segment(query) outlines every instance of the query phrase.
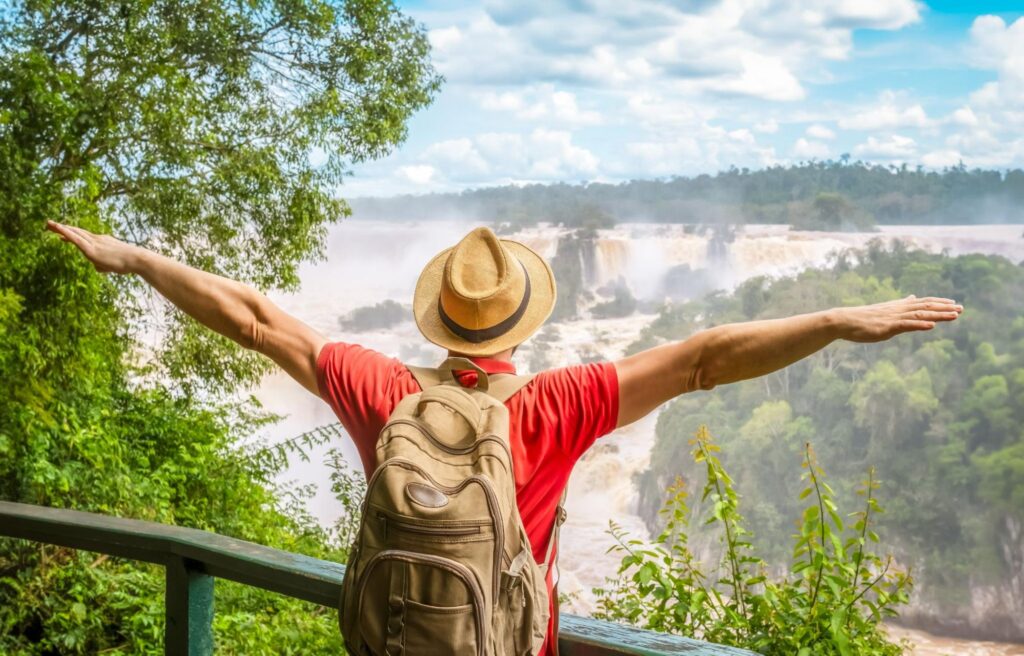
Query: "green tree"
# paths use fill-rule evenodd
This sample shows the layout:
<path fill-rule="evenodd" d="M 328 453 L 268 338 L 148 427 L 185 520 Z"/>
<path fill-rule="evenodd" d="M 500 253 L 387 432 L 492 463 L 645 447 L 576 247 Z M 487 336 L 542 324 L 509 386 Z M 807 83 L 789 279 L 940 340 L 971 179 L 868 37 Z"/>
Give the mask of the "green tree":
<path fill-rule="evenodd" d="M 0 244 L 0 498 L 195 526 L 319 557 L 345 559 L 340 530 L 324 531 L 302 508 L 309 489 L 275 484 L 287 461 L 280 451 L 243 447 L 241 441 L 276 419 L 232 393 L 257 380 L 269 365 L 177 313 L 156 315 L 150 297 L 131 278 L 105 278 L 43 229 L 46 218 L 117 235 L 197 266 L 266 288 L 294 289 L 301 260 L 319 255 L 326 224 L 344 217 L 348 207 L 334 192 L 352 164 L 387 153 L 404 138 L 409 115 L 429 102 L 441 82 L 430 64 L 424 31 L 385 0 L 266 2 L 129 2 L 24 0 L 0 8 Z M 0 652 L 7 654 L 153 653 L 162 641 L 161 577 L 158 568 L 12 540 L 0 540 Z M 266 654 L 340 652 L 340 639 L 332 613 L 275 595 L 227 584 L 218 586 L 217 653 Z"/>

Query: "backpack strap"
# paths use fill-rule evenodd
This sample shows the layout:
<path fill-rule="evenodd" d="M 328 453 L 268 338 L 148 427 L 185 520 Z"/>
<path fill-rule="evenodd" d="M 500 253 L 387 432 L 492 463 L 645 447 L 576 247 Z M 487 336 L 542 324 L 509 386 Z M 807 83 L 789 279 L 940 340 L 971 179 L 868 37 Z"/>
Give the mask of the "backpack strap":
<path fill-rule="evenodd" d="M 478 372 L 478 382 L 476 388 L 485 392 L 503 403 L 534 379 L 535 375 L 493 374 L 487 374 L 484 370 L 467 358 L 457 357 L 452 357 L 445 360 L 440 367 L 434 368 L 405 365 L 417 381 L 422 389 L 447 383 L 455 383 L 454 371 L 472 369 Z"/>
<path fill-rule="evenodd" d="M 559 538 L 559 531 L 561 524 L 565 522 L 567 515 L 565 508 L 565 503 L 568 489 L 566 485 L 556 508 L 555 520 L 543 563 L 540 564 L 546 576 L 548 571 L 554 564 L 552 557 L 552 553 Z"/>
<path fill-rule="evenodd" d="M 555 565 L 551 558 L 553 548 L 558 543 L 560 525 L 565 521 L 567 514 L 564 506 L 568 489 L 566 485 L 559 501 L 556 511 L 555 521 L 545 556 L 544 562 L 541 566 L 541 570 L 546 577 L 548 568 Z M 550 639 L 552 640 L 551 651 L 557 656 L 559 655 L 559 626 L 560 606 L 558 596 L 558 579 L 552 585 L 553 607 L 553 628 Z"/>
<path fill-rule="evenodd" d="M 490 376 L 490 386 L 487 393 L 503 403 L 514 395 L 533 380 L 536 375 L 495 374 Z"/>

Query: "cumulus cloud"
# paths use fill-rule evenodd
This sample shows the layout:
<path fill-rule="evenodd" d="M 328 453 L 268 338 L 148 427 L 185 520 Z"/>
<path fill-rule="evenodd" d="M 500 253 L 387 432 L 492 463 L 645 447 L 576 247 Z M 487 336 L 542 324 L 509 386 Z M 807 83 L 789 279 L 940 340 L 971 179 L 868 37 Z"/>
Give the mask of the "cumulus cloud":
<path fill-rule="evenodd" d="M 820 124 L 813 124 L 806 129 L 806 135 L 814 139 L 823 140 L 831 140 L 835 138 L 835 133 L 830 129 Z"/>
<path fill-rule="evenodd" d="M 873 136 L 869 136 L 866 142 L 855 146 L 853 151 L 854 155 L 867 159 L 908 160 L 916 156 L 917 148 L 917 142 L 910 137 L 894 134 L 886 138 L 877 138 Z"/>
<path fill-rule="evenodd" d="M 1024 18 L 1011 22 L 996 16 L 979 16 L 967 31 L 969 64 L 993 73 L 993 79 L 960 98 L 947 95 L 938 102 L 900 89 L 881 92 L 868 103 L 841 104 L 828 90 L 829 83 L 854 84 L 830 77 L 829 63 L 852 58 L 855 29 L 897 30 L 920 20 L 924 4 L 915 0 L 699 0 L 671 4 L 658 0 L 487 0 L 438 10 L 412 9 L 411 13 L 431 26 L 432 58 L 448 81 L 438 105 L 454 116 L 431 145 L 406 145 L 388 161 L 386 179 L 429 188 L 457 189 L 468 185 L 557 180 L 612 179 L 711 172 L 733 166 L 759 167 L 784 161 L 829 158 L 845 151 L 866 160 L 914 162 L 937 168 L 958 164 L 1004 168 L 1024 165 Z"/>
<path fill-rule="evenodd" d="M 871 107 L 838 120 L 839 127 L 844 129 L 872 131 L 911 127 L 916 128 L 924 128 L 932 124 L 921 104 L 901 105 L 896 94 L 891 91 L 885 91 L 880 97 L 877 103 Z"/>
<path fill-rule="evenodd" d="M 594 0 L 584 3 L 568 0 L 526 1 L 492 0 L 479 9 L 435 15 L 435 23 L 450 22 L 429 32 L 436 62 L 451 82 L 470 84 L 513 84 L 534 81 L 620 89 L 644 84 L 671 85 L 684 92 L 735 94 L 780 101 L 800 100 L 806 93 L 800 79 L 819 69 L 819 61 L 847 59 L 852 47 L 852 31 L 861 28 L 892 30 L 901 28 L 920 19 L 920 5 L 914 0 L 823 0 L 812 3 L 801 0 L 724 0 L 669 4 L 652 0 Z"/>
<path fill-rule="evenodd" d="M 797 139 L 793 147 L 793 154 L 796 158 L 805 160 L 808 159 L 826 159 L 829 155 L 829 149 L 828 145 L 819 141 L 809 140 L 801 137 Z"/>
<path fill-rule="evenodd" d="M 430 183 L 436 179 L 437 171 L 434 167 L 427 165 L 407 165 L 396 168 L 396 175 L 403 180 L 411 183 L 415 185 L 425 185 Z"/>
<path fill-rule="evenodd" d="M 961 153 L 955 150 L 938 150 L 924 154 L 921 159 L 921 163 L 928 168 L 940 169 L 955 166 L 962 161 L 963 157 Z"/>
<path fill-rule="evenodd" d="M 933 150 L 921 158 L 926 165 L 936 167 L 948 166 L 963 161 L 970 166 L 985 166 L 994 167 L 1021 166 L 1024 161 L 1024 18 L 1020 18 L 1008 25 L 1002 17 L 987 15 L 975 18 L 968 33 L 970 62 L 977 67 L 996 72 L 996 79 L 983 85 L 970 94 L 966 104 L 952 112 L 943 122 L 947 131 L 943 146 Z"/>
<path fill-rule="evenodd" d="M 726 130 L 717 126 L 702 124 L 680 132 L 670 139 L 637 141 L 627 144 L 625 158 L 609 165 L 614 173 L 627 174 L 639 170 L 650 176 L 691 175 L 733 166 L 759 168 L 775 164 L 777 160 L 773 148 L 759 144 L 751 131 L 746 129 Z"/>
<path fill-rule="evenodd" d="M 572 136 L 568 131 L 537 128 L 527 134 L 507 132 L 490 132 L 478 134 L 471 138 L 462 138 L 438 142 L 426 148 L 418 158 L 425 163 L 415 166 L 400 167 L 399 171 L 416 169 L 405 174 L 407 178 L 424 174 L 426 169 L 432 169 L 449 182 L 471 183 L 490 182 L 518 182 L 592 179 L 599 172 L 599 159 L 589 150 L 573 143 Z"/>
<path fill-rule="evenodd" d="M 517 90 L 495 91 L 489 90 L 479 94 L 480 106 L 485 110 L 507 112 L 523 120 L 543 121 L 546 123 L 555 122 L 573 126 L 595 125 L 601 123 L 602 118 L 598 112 L 581 108 L 574 93 L 562 90 L 556 90 L 553 85 L 541 85 L 540 87 Z"/>
<path fill-rule="evenodd" d="M 976 18 L 970 30 L 971 50 L 975 63 L 980 66 L 998 72 L 997 80 L 984 85 L 971 95 L 971 105 L 1001 113 L 1010 112 L 1001 118 L 1020 119 L 1024 117 L 1020 109 L 1024 102 L 1024 18 L 1020 18 L 1008 26 L 1002 18 L 995 16 L 983 16 Z"/>
<path fill-rule="evenodd" d="M 978 118 L 969 106 L 965 106 L 954 111 L 950 118 L 952 122 L 960 125 L 972 127 L 978 125 Z"/>

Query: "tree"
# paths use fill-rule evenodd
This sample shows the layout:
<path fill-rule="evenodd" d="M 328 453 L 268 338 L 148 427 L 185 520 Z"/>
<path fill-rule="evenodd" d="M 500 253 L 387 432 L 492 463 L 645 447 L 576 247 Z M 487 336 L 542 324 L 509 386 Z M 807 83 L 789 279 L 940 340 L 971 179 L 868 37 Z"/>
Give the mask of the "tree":
<path fill-rule="evenodd" d="M 404 138 L 409 115 L 430 101 L 440 82 L 429 61 L 424 32 L 386 0 L 247 2 L 209 0 L 130 2 L 24 0 L 0 8 L 0 350 L 0 498 L 199 527 L 322 558 L 345 559 L 344 545 L 303 511 L 306 490 L 274 483 L 286 462 L 280 451 L 241 446 L 240 440 L 275 419 L 230 394 L 257 379 L 269 365 L 176 313 L 164 324 L 136 281 L 101 276 L 42 228 L 47 217 L 116 235 L 190 263 L 262 287 L 295 288 L 299 261 L 319 255 L 326 224 L 345 216 L 348 206 L 334 193 L 353 163 L 385 154 Z M 0 538 L 0 654 L 154 653 L 162 641 L 161 573 L 156 567 Z M 263 654 L 340 652 L 335 619 L 293 599 L 227 584 L 218 586 L 217 652 Z M 145 339 L 155 333 L 166 336 L 148 358 Z"/>
<path fill-rule="evenodd" d="M 6 237 L 36 243 L 45 217 L 116 234 L 199 267 L 267 288 L 295 289 L 298 262 L 320 255 L 326 225 L 349 213 L 347 205 L 333 193 L 353 164 L 384 155 L 405 138 L 408 116 L 429 103 L 441 82 L 427 59 L 428 43 L 421 29 L 386 0 L 299 0 L 285 3 L 257 0 L 248 3 L 160 0 L 144 3 L 24 0 L 7 7 L 0 31 L 0 162 L 6 175 L 0 185 L 0 224 Z M 175 312 L 156 361 L 173 378 L 233 387 L 255 379 L 261 369 L 224 341 Z M 18 291 L 39 270 L 18 270 L 4 283 Z"/>

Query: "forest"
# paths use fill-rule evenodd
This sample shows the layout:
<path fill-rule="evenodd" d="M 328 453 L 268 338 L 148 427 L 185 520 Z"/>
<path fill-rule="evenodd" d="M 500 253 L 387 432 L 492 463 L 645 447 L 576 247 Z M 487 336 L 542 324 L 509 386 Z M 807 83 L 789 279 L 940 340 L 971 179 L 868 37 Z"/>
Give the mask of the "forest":
<path fill-rule="evenodd" d="M 541 221 L 570 226 L 609 227 L 617 222 L 644 222 L 730 224 L 754 223 L 791 224 L 799 228 L 825 230 L 864 230 L 876 224 L 947 224 L 1024 222 L 1024 171 L 968 169 L 963 164 L 939 171 L 891 165 L 871 164 L 843 157 L 838 160 L 815 161 L 755 170 L 731 168 L 714 174 L 653 180 L 633 180 L 619 183 L 535 184 L 474 189 L 455 194 L 435 194 L 353 199 L 352 205 L 357 217 L 389 220 L 466 218 L 487 221 L 513 229 Z"/>
<path fill-rule="evenodd" d="M 958 321 L 940 330 L 909 333 L 880 345 L 836 342 L 817 354 L 770 375 L 679 397 L 659 417 L 651 465 L 637 481 L 644 515 L 652 529 L 661 529 L 657 512 L 677 475 L 698 486 L 701 476 L 683 456 L 701 424 L 711 428 L 721 447 L 723 464 L 736 481 L 744 516 L 766 560 L 777 570 L 788 564 L 790 539 L 801 510 L 799 469 L 805 443 L 812 444 L 836 491 L 838 506 L 856 506 L 854 491 L 874 466 L 886 512 L 876 518 L 884 544 L 916 578 L 914 606 L 900 613 L 912 622 L 920 609 L 931 609 L 918 618 L 925 627 L 965 633 L 964 618 L 970 614 L 978 623 L 973 634 L 1020 640 L 1020 629 L 1008 605 L 999 599 L 1001 584 L 1021 575 L 1021 527 L 1024 521 L 1024 418 L 1024 265 L 997 256 L 965 255 L 954 257 L 903 248 L 899 241 L 891 251 L 875 239 L 866 250 L 845 252 L 828 268 L 807 270 L 793 277 L 771 280 L 751 278 L 732 293 L 716 292 L 697 300 L 667 306 L 628 351 L 632 352 L 721 323 L 781 317 L 819 308 L 879 302 L 926 290 L 931 294 L 963 301 L 966 309 Z M 975 609 L 977 590 L 991 591 L 993 602 Z M 715 552 L 716 544 L 706 541 L 693 547 L 697 553 Z"/>

